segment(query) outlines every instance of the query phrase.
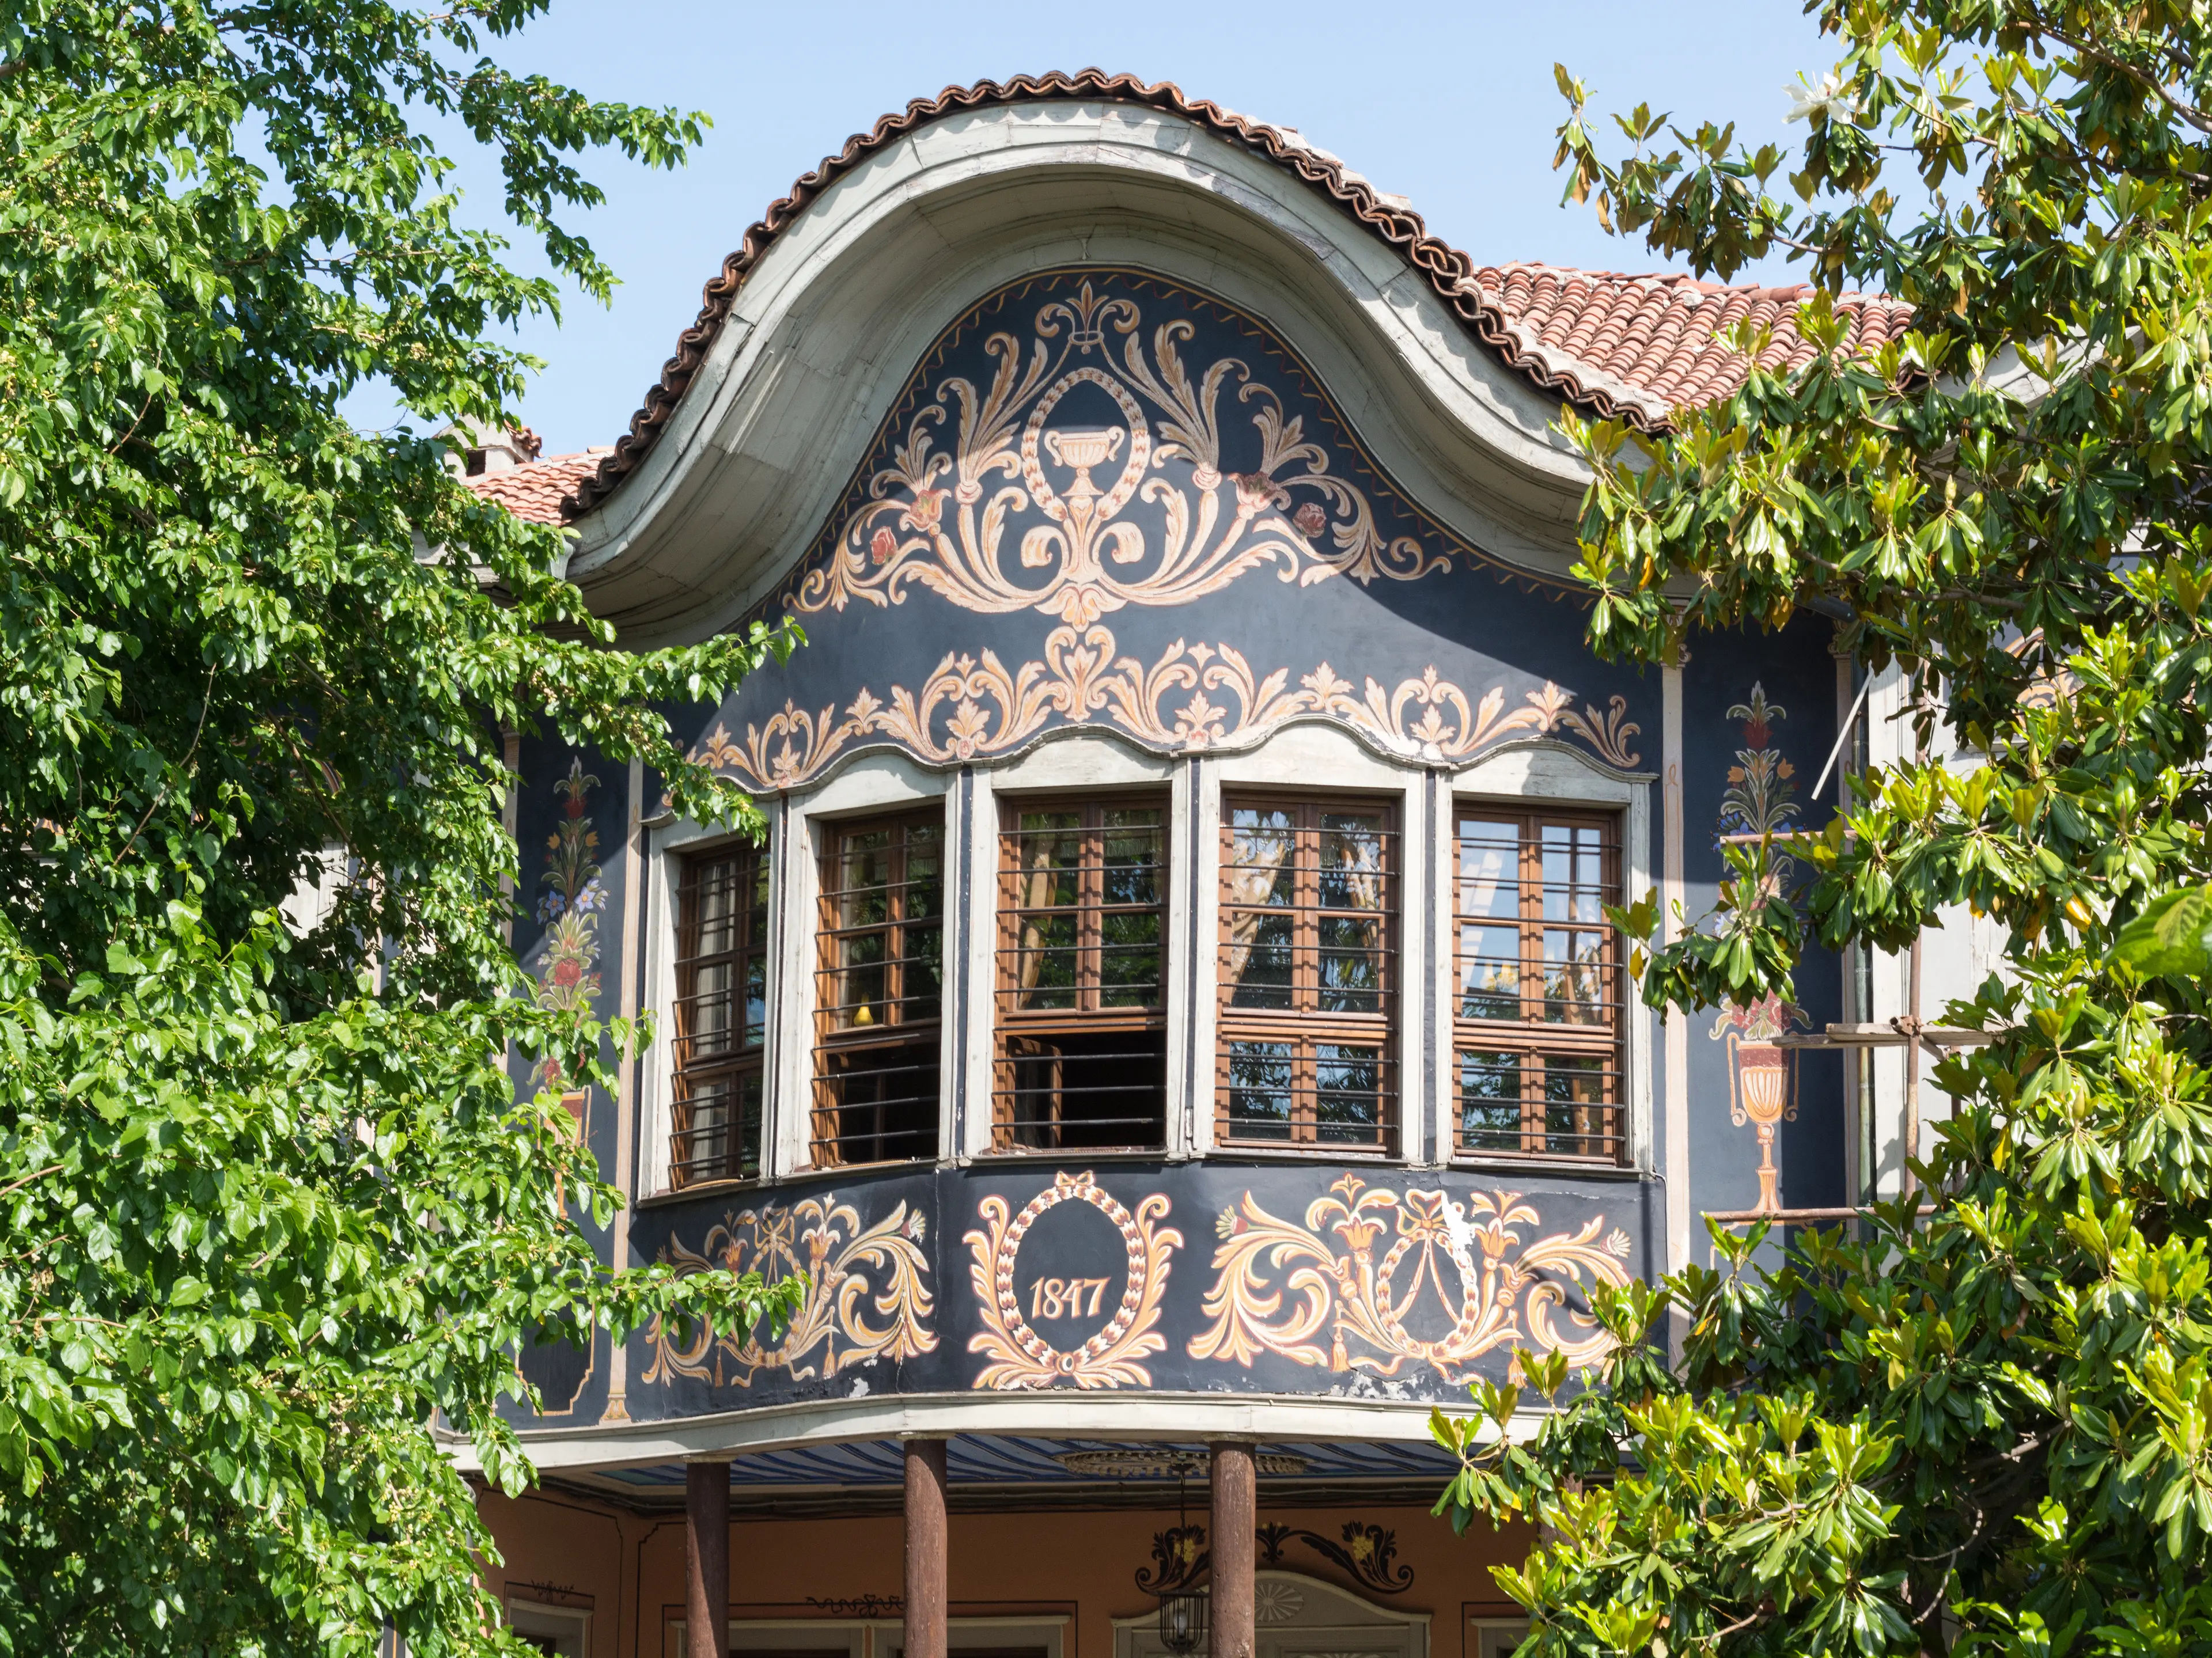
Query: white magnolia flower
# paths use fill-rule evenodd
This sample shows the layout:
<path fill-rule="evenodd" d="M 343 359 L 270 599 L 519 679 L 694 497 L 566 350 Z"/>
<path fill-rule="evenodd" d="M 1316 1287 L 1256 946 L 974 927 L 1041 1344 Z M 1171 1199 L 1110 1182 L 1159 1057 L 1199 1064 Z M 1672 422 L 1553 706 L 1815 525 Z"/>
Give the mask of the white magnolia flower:
<path fill-rule="evenodd" d="M 1795 84 L 1786 84 L 1783 89 L 1792 103 L 1786 120 L 1812 119 L 1816 114 L 1832 119 L 1850 119 L 1856 113 L 1849 100 L 1838 96 L 1842 82 L 1837 72 L 1830 70 L 1817 86 L 1807 85 L 1802 74 Z"/>

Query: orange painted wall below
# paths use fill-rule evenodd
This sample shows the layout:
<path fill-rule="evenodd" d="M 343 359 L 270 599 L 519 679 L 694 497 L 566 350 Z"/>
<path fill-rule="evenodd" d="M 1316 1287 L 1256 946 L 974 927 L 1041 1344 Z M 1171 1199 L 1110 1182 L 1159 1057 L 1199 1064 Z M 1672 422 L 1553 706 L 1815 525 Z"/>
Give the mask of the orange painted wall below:
<path fill-rule="evenodd" d="M 1156 1603 L 1135 1586 L 1136 1573 L 1152 1567 L 1152 1538 L 1178 1520 L 1173 1507 L 1162 1509 L 1030 1513 L 954 1513 L 950 1518 L 949 1590 L 955 1647 L 961 1645 L 959 1619 L 1030 1613 L 1066 1616 L 1061 1658 L 1114 1658 L 1113 1619 L 1145 1615 Z M 665 1625 L 682 1613 L 682 1513 L 638 1515 L 577 1497 L 542 1494 L 512 1501 L 488 1492 L 480 1503 L 505 1560 L 486 1576 L 495 1594 L 591 1609 L 590 1658 L 662 1658 Z M 736 1619 L 854 1621 L 901 1595 L 902 1521 L 891 1515 L 831 1519 L 741 1519 L 732 1523 L 731 1600 Z M 1412 1568 L 1414 1581 L 1401 1594 L 1376 1594 L 1299 1541 L 1285 1546 L 1282 1567 L 1355 1591 L 1375 1605 L 1431 1615 L 1431 1658 L 1473 1658 L 1463 1638 L 1468 1617 L 1513 1613 L 1486 1568 L 1523 1554 L 1527 1534 L 1476 1529 L 1462 1539 L 1421 1507 L 1352 1507 L 1332 1509 L 1262 1509 L 1261 1519 L 1339 1539 L 1347 1521 L 1379 1524 L 1395 1533 L 1396 1561 Z M 875 1622 L 867 1658 L 888 1658 L 897 1640 L 896 1606 Z M 1189 1518 L 1203 1524 L 1202 1485 Z"/>

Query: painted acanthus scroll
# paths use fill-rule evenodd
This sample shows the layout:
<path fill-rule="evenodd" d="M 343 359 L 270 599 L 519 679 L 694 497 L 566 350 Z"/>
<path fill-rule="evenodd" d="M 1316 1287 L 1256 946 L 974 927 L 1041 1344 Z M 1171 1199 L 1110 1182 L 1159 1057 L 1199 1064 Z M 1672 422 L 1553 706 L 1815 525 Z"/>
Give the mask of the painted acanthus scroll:
<path fill-rule="evenodd" d="M 1249 1193 L 1219 1217 L 1215 1282 L 1202 1305 L 1212 1323 L 1188 1344 L 1192 1357 L 1249 1365 L 1264 1351 L 1317 1368 L 1394 1376 L 1409 1363 L 1429 1366 L 1448 1385 L 1467 1382 L 1474 1360 L 1494 1351 L 1524 1344 L 1586 1363 L 1608 1351 L 1612 1339 L 1592 1318 L 1566 1305 L 1568 1284 L 1626 1284 L 1630 1240 L 1618 1227 L 1599 1238 L 1604 1218 L 1594 1218 L 1576 1232 L 1540 1236 L 1523 1248 L 1518 1227 L 1540 1225 L 1539 1212 L 1516 1193 L 1469 1191 L 1463 1200 L 1437 1189 L 1392 1192 L 1347 1174 L 1307 1208 L 1302 1225 L 1269 1214 Z"/>
<path fill-rule="evenodd" d="M 1176 605 L 1216 592 L 1262 565 L 1303 586 L 1344 574 L 1356 580 L 1412 580 L 1450 566 L 1453 557 L 1410 536 L 1385 537 L 1366 494 L 1336 469 L 1330 452 L 1243 360 L 1223 356 L 1194 376 L 1179 353 L 1196 333 L 1190 321 L 1174 318 L 1151 329 L 1148 351 L 1139 308 L 1131 297 L 1098 293 L 1087 279 L 1076 295 L 1041 306 L 1026 343 L 1010 331 L 991 334 L 983 347 L 996 364 L 988 388 L 951 374 L 912 419 L 862 506 L 839 528 L 827 566 L 809 574 L 790 603 L 803 612 L 864 602 L 897 605 L 917 584 L 966 610 L 999 614 L 1034 608 L 1080 628 L 1126 604 Z M 1233 384 L 1235 411 L 1247 415 L 1257 440 L 1257 460 L 1249 472 L 1224 472 L 1221 402 Z M 1092 424 L 1074 424 L 1060 409 L 1073 398 L 1092 412 Z M 951 450 L 937 446 L 951 421 Z"/>
<path fill-rule="evenodd" d="M 895 742 L 930 762 L 965 761 L 1012 751 L 1055 722 L 1109 724 L 1150 746 L 1182 750 L 1246 745 L 1293 718 L 1320 717 L 1343 722 L 1389 754 L 1431 761 L 1461 762 L 1512 736 L 1573 736 L 1614 768 L 1632 770 L 1639 758 L 1630 742 L 1639 732 L 1619 695 L 1602 711 L 1548 682 L 1510 708 L 1505 688 L 1494 685 L 1476 696 L 1430 669 L 1391 688 L 1370 677 L 1358 694 L 1324 661 L 1291 688 L 1287 667 L 1261 673 L 1232 646 L 1174 642 L 1152 664 L 1116 653 L 1114 633 L 1099 624 L 1053 629 L 1042 659 L 1010 670 L 994 652 L 947 655 L 920 689 L 892 686 L 888 701 L 864 689 L 840 716 L 833 705 L 813 712 L 789 704 L 737 740 L 720 725 L 696 748 L 695 757 L 758 790 L 800 786 L 848 747 L 872 738 Z"/>
<path fill-rule="evenodd" d="M 718 1337 L 696 1326 L 684 1340 L 657 1317 L 647 1332 L 653 1357 L 641 1380 L 651 1384 L 682 1376 L 748 1388 L 763 1370 L 783 1370 L 794 1381 L 828 1376 L 878 1357 L 902 1359 L 935 1350 L 939 1339 L 928 1327 L 933 1299 L 927 1284 L 924 1217 L 902 1201 L 879 1220 L 864 1226 L 855 1208 L 827 1194 L 789 1206 L 731 1214 L 709 1230 L 696 1253 L 672 1236 L 659 1256 L 682 1273 L 720 1270 L 738 1274 L 757 1269 L 769 1283 L 795 1273 L 805 1280 L 805 1299 L 781 1342 L 771 1348 Z"/>

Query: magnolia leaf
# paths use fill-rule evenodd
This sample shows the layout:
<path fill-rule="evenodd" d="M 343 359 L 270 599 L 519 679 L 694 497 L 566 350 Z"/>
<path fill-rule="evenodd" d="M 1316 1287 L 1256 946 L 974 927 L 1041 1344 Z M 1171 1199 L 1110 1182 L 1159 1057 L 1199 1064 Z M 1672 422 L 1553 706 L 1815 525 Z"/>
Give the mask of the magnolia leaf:
<path fill-rule="evenodd" d="M 2105 958 L 2107 965 L 2127 966 L 2140 978 L 2212 979 L 2212 884 L 2170 892 L 2148 904 L 2136 917 L 2122 928 Z"/>

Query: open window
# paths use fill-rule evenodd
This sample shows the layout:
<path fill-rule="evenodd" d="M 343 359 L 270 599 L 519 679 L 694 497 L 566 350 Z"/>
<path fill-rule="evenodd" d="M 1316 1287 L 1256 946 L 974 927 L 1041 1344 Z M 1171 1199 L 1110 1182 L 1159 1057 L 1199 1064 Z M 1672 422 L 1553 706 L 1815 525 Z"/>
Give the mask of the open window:
<path fill-rule="evenodd" d="M 1002 814 L 994 1094 L 994 1150 L 1004 1151 L 1162 1148 L 1165 1132 L 1164 905 L 1168 804 L 1164 797 L 1133 797 L 1068 804 L 1006 803 Z"/>
<path fill-rule="evenodd" d="M 683 859 L 677 897 L 676 998 L 673 1008 L 674 1108 L 671 1153 L 671 1181 L 679 1188 L 715 1180 L 757 1177 L 761 1169 L 769 868 L 760 847 L 741 845 L 696 853 Z"/>
<path fill-rule="evenodd" d="M 830 825 L 822 865 L 811 1142 L 814 1165 L 828 1167 L 936 1157 L 938 1148 L 943 956 L 944 830 L 941 810 Z"/>
<path fill-rule="evenodd" d="M 1621 1083 L 1621 975 L 1614 932 L 1602 917 L 1602 906 L 1620 902 L 1619 820 L 1608 816 L 1553 812 L 1520 813 L 1468 804 L 1456 812 L 1455 1073 L 1456 1151 L 1464 1154 L 1534 1155 L 1619 1162 L 1627 1149 Z"/>
<path fill-rule="evenodd" d="M 1399 849 L 1395 811 L 1383 802 L 1230 795 L 1223 799 L 1217 1139 L 1222 1144 L 1389 1151 L 1395 1144 L 1398 1087 L 1394 1042 L 1399 971 L 1396 956 Z"/>

